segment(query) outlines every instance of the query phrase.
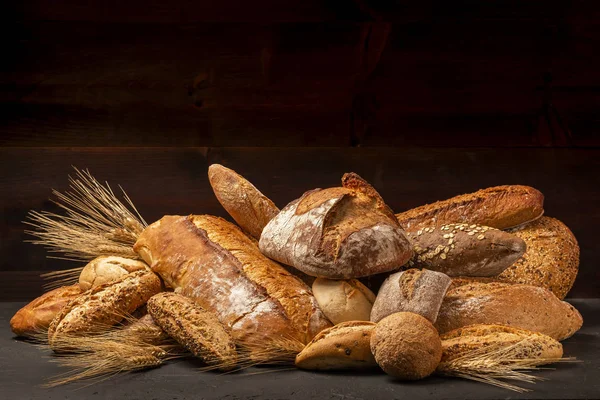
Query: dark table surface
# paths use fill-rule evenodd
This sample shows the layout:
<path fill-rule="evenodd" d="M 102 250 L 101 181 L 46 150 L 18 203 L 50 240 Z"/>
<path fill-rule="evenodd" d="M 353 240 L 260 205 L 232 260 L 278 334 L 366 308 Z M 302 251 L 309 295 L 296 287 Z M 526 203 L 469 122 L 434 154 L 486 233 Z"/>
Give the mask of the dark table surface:
<path fill-rule="evenodd" d="M 156 369 L 123 375 L 90 385 L 74 384 L 53 388 L 42 388 L 44 381 L 64 371 L 51 361 L 51 352 L 44 351 L 29 343 L 15 339 L 9 329 L 9 318 L 25 303 L 0 303 L 0 319 L 2 323 L 1 348 L 0 398 L 11 399 L 77 399 L 81 398 L 104 399 L 122 398 L 147 400 L 192 398 L 197 399 L 357 399 L 391 398 L 414 399 L 428 398 L 461 399 L 566 399 L 600 398 L 600 299 L 570 300 L 581 312 L 584 318 L 584 326 L 577 334 L 563 342 L 565 356 L 575 356 L 582 362 L 571 364 L 561 364 L 552 369 L 533 373 L 546 380 L 533 384 L 520 385 L 533 390 L 522 394 L 474 382 L 454 378 L 434 377 L 411 383 L 398 382 L 381 373 L 315 373 L 297 370 L 292 370 L 264 373 L 264 369 L 254 369 L 247 372 L 222 375 L 217 373 L 199 372 L 194 362 L 184 360 L 172 363 Z"/>

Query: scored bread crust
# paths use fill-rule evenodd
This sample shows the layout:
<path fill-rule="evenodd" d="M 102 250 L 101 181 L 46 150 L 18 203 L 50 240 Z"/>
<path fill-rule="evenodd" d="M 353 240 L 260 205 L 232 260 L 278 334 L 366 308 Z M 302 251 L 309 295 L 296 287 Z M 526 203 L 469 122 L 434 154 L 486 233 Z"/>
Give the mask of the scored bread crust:
<path fill-rule="evenodd" d="M 438 226 L 450 223 L 478 224 L 500 229 L 512 228 L 534 220 L 542 216 L 544 211 L 543 207 L 544 195 L 536 189 L 528 186 L 516 185 L 506 185 L 483 189 L 473 193 L 465 194 L 421 206 L 395 215 L 403 228 L 412 230 L 432 226 Z"/>
<path fill-rule="evenodd" d="M 404 233 L 391 211 L 372 187 L 357 175 L 352 173 L 344 175 L 341 183 L 345 186 L 325 189 L 317 189 L 304 193 L 302 197 L 293 201 L 265 226 L 259 242 L 260 250 L 269 257 L 285 264 L 290 265 L 309 275 L 332 279 L 344 279 L 357 278 L 398 269 L 407 262 L 412 255 L 412 249 Z"/>
<path fill-rule="evenodd" d="M 79 280 L 79 284 L 82 291 L 90 290 L 90 288 L 111 282 L 129 273 L 140 270 L 149 270 L 149 266 L 144 261 L 115 256 L 100 256 L 89 262 L 83 269 L 80 274 Z"/>
<path fill-rule="evenodd" d="M 219 321 L 216 315 L 202 308 L 192 300 L 172 292 L 162 292 L 149 299 L 147 307 L 148 311 L 155 323 L 180 344 L 209 365 L 216 365 L 222 370 L 232 370 L 237 362 L 236 346 L 229 332 Z"/>
<path fill-rule="evenodd" d="M 208 170 L 208 175 L 211 186 L 218 200 L 225 209 L 243 230 L 258 240 L 264 227 L 279 211 L 275 204 L 268 198 L 261 193 L 253 184 L 234 171 L 219 164 L 212 164 Z"/>
<path fill-rule="evenodd" d="M 17 336 L 25 336 L 38 333 L 47 328 L 55 317 L 67 303 L 81 294 L 81 290 L 78 284 L 58 288 L 48 292 L 35 299 L 23 307 L 11 318 L 10 323 L 11 329 Z"/>
<path fill-rule="evenodd" d="M 580 313 L 570 304 L 560 300 L 551 292 L 544 288 L 528 285 L 502 283 L 498 282 L 488 283 L 475 282 L 460 286 L 448 291 L 443 302 L 435 325 L 439 332 L 444 333 L 465 326 L 476 324 L 498 324 L 516 327 L 542 333 L 558 340 L 563 340 L 569 337 L 579 330 L 583 323 Z"/>
<path fill-rule="evenodd" d="M 235 339 L 246 343 L 263 341 L 265 337 L 293 339 L 306 343 L 319 331 L 331 325 L 318 307 L 309 287 L 278 264 L 261 254 L 255 242 L 234 225 L 220 218 L 206 215 L 183 216 L 166 216 L 148 227 L 140 236 L 134 248 L 151 267 L 157 273 L 177 292 L 192 299 L 208 310 L 216 313 L 222 323 L 231 328 Z"/>
<path fill-rule="evenodd" d="M 78 335 L 98 331 L 115 324 L 122 320 L 125 316 L 132 313 L 139 307 L 145 304 L 149 298 L 161 291 L 162 287 L 160 279 L 153 272 L 142 270 L 128 274 L 113 282 L 92 288 L 69 302 L 53 320 L 49 326 L 48 339 L 51 346 L 56 338 L 65 335 Z"/>
<path fill-rule="evenodd" d="M 580 248 L 574 235 L 566 225 L 557 219 L 545 216 L 535 221 L 510 232 L 522 239 L 527 245 L 527 251 L 520 259 L 504 271 L 497 277 L 500 281 L 514 283 L 529 284 L 544 287 L 550 290 L 560 299 L 564 299 L 575 282 L 579 266 Z"/>

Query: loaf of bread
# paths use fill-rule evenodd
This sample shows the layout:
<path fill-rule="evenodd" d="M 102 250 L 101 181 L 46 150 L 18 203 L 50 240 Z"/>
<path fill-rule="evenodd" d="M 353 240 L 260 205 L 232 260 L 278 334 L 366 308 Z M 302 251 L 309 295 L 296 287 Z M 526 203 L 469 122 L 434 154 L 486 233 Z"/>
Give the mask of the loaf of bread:
<path fill-rule="evenodd" d="M 48 330 L 48 340 L 51 347 L 54 340 L 61 335 L 75 335 L 88 333 L 104 329 L 119 322 L 126 316 L 147 302 L 149 298 L 161 291 L 161 280 L 151 271 L 141 270 L 126 275 L 119 279 L 110 283 L 94 287 L 69 302 L 56 316 L 51 323 Z"/>
<path fill-rule="evenodd" d="M 361 369 L 378 367 L 371 352 L 370 345 L 371 334 L 375 326 L 374 323 L 363 321 L 345 321 L 321 332 L 296 356 L 295 365 L 301 369 L 316 370 Z"/>
<path fill-rule="evenodd" d="M 541 192 L 531 187 L 518 185 L 506 185 L 484 189 L 473 193 L 460 195 L 449 199 L 425 205 L 400 213 L 396 215 L 402 227 L 411 230 L 434 226 L 439 226 L 451 223 L 477 224 L 502 229 L 518 226 L 536 219 L 543 215 L 543 204 L 544 198 Z"/>
<path fill-rule="evenodd" d="M 401 312 L 409 312 L 421 315 L 431 322 L 435 322 L 446 291 L 452 280 L 448 276 L 440 272 L 426 270 L 410 269 L 390 275 L 384 282 L 379 291 L 371 312 L 370 321 L 377 322 L 391 314 Z"/>
<path fill-rule="evenodd" d="M 280 338 L 294 339 L 307 344 L 319 331 L 332 325 L 318 307 L 309 287 L 278 264 L 261 254 L 256 243 L 236 226 L 220 218 L 206 215 L 166 216 L 152 224 L 143 231 L 134 247 L 138 253 L 164 281 L 178 293 L 192 299 L 205 309 L 216 314 L 222 324 L 230 328 L 235 339 L 246 344 L 263 342 L 267 337 L 276 340 Z"/>
<path fill-rule="evenodd" d="M 420 315 L 408 312 L 402 312 L 390 315 L 378 322 L 371 337 L 371 350 L 378 365 L 388 374 L 402 380 L 414 380 L 421 379 L 433 373 L 440 361 L 442 354 L 441 341 L 437 331 L 429 321 Z"/>
<path fill-rule="evenodd" d="M 453 330 L 441 335 L 443 355 L 438 369 L 444 369 L 446 364 L 470 352 L 490 347 L 506 347 L 516 345 L 520 346 L 518 353 L 522 359 L 543 359 L 556 360 L 561 358 L 563 354 L 562 345 L 556 340 L 546 335 L 540 333 L 518 328 L 503 325 L 487 324 L 476 324 Z"/>
<path fill-rule="evenodd" d="M 290 203 L 264 227 L 259 243 L 261 251 L 266 255 L 285 264 L 290 265 L 312 276 L 334 279 L 350 279 L 398 269 L 408 261 L 412 255 L 411 246 L 393 214 L 374 188 L 354 173 L 344 174 L 341 187 L 308 191 L 300 198 Z"/>
<path fill-rule="evenodd" d="M 375 296 L 372 291 L 356 279 L 344 280 L 331 280 L 324 278 L 317 278 L 314 282 L 312 287 L 314 295 L 318 303 L 320 308 L 328 319 L 334 324 L 338 324 L 347 321 L 369 321 L 372 307 L 375 300 Z"/>
<path fill-rule="evenodd" d="M 511 231 L 515 235 L 522 239 L 527 245 L 527 250 L 521 258 L 498 276 L 498 279 L 505 282 L 526 284 L 544 287 L 550 290 L 560 299 L 564 299 L 574 283 L 578 272 L 580 251 L 576 238 L 567 226 L 557 219 L 544 216 L 536 221 Z"/>
<path fill-rule="evenodd" d="M 279 213 L 279 210 L 272 201 L 265 196 L 251 183 L 243 177 L 230 169 L 218 164 L 212 164 L 209 168 L 208 173 L 209 181 L 218 200 L 225 209 L 242 229 L 258 240 L 266 224 Z"/>
<path fill-rule="evenodd" d="M 524 254 L 526 247 L 525 242 L 515 235 L 490 227 L 473 224 L 446 224 L 438 227 L 434 226 L 407 230 L 407 235 L 413 244 L 414 256 L 408 263 L 408 267 L 422 268 L 442 272 L 450 276 L 493 276 L 499 274 L 511 265 Z"/>
<path fill-rule="evenodd" d="M 566 339 L 579 330 L 583 322 L 581 315 L 571 304 L 560 300 L 551 292 L 544 288 L 528 285 L 500 283 L 472 283 L 457 287 L 447 292 L 443 302 L 435 325 L 441 334 L 462 327 L 475 324 L 497 324 L 510 326 L 542 333 L 558 340 Z"/>
<path fill-rule="evenodd" d="M 461 276 L 457 277 L 452 277 L 452 281 L 449 287 L 447 292 L 455 288 L 473 283 L 486 283 L 501 282 L 497 278 L 493 277 L 470 277 Z"/>
<path fill-rule="evenodd" d="M 86 291 L 93 287 L 114 281 L 132 272 L 140 270 L 149 270 L 148 264 L 140 260 L 136 260 L 115 256 L 100 256 L 89 262 L 83 269 L 80 274 L 79 280 L 79 284 L 82 291 Z"/>
<path fill-rule="evenodd" d="M 32 301 L 23 307 L 11 318 L 10 323 L 11 330 L 18 336 L 28 336 L 33 335 L 48 328 L 51 322 L 67 303 L 81 294 L 80 285 L 71 285 L 58 288 L 46 293 Z"/>
<path fill-rule="evenodd" d="M 203 309 L 191 300 L 175 293 L 165 292 L 156 295 L 149 299 L 147 306 L 149 313 L 155 322 L 159 326 L 181 345 L 209 365 L 214 366 L 224 371 L 233 369 L 237 363 L 237 355 L 235 343 L 229 332 L 219 321 L 215 314 Z"/>

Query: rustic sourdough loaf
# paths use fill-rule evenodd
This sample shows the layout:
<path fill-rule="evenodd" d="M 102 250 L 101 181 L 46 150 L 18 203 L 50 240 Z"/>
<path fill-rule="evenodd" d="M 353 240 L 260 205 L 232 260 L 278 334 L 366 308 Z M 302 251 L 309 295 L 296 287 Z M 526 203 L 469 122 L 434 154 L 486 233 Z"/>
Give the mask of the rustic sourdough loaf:
<path fill-rule="evenodd" d="M 164 281 L 178 293 L 194 300 L 202 307 L 216 314 L 221 322 L 232 330 L 233 337 L 240 342 L 257 344 L 267 339 L 287 338 L 306 343 L 320 331 L 331 325 L 318 307 L 309 287 L 278 264 L 261 254 L 255 241 L 247 236 L 236 226 L 220 218 L 206 215 L 166 216 L 151 225 L 143 231 L 134 247 L 138 253 Z"/>
<path fill-rule="evenodd" d="M 32 301 L 19 310 L 10 320 L 11 329 L 17 336 L 28 336 L 38 333 L 42 330 L 47 329 L 51 322 L 67 303 L 81 294 L 80 285 L 71 285 L 58 288 L 46 293 Z"/>
<path fill-rule="evenodd" d="M 452 223 L 478 224 L 501 229 L 511 228 L 539 218 L 543 213 L 543 202 L 544 198 L 541 192 L 531 187 L 518 185 L 506 185 L 484 189 L 473 193 L 460 195 L 449 199 L 425 205 L 400 213 L 396 215 L 403 228 L 412 230 L 426 227 L 437 226 Z"/>
<path fill-rule="evenodd" d="M 89 262 L 83 269 L 80 274 L 79 280 L 79 284 L 82 291 L 86 291 L 93 287 L 108 283 L 120 278 L 132 272 L 140 270 L 149 270 L 148 264 L 140 260 L 136 260 L 115 256 L 100 256 Z"/>
<path fill-rule="evenodd" d="M 498 276 L 499 280 L 506 282 L 528 284 L 544 287 L 550 290 L 560 299 L 564 299 L 574 283 L 578 272 L 580 251 L 576 238 L 567 226 L 556 218 L 544 217 L 524 226 L 510 231 L 521 239 L 527 244 L 527 250 L 521 258 Z"/>
<path fill-rule="evenodd" d="M 322 331 L 296 356 L 295 364 L 298 368 L 313 370 L 358 369 L 378 367 L 371 352 L 370 345 L 371 334 L 375 326 L 374 323 L 363 321 L 346 321 Z"/>
<path fill-rule="evenodd" d="M 422 268 L 442 272 L 450 276 L 493 276 L 502 272 L 524 254 L 526 247 L 525 242 L 515 235 L 490 227 L 473 224 L 446 224 L 438 227 L 434 226 L 407 230 L 407 235 L 413 244 L 414 255 L 408 263 L 408 267 Z"/>
<path fill-rule="evenodd" d="M 344 174 L 341 187 L 308 191 L 300 198 L 290 203 L 264 227 L 260 240 L 260 250 L 271 258 L 294 267 L 309 275 L 333 279 L 350 279 L 398 269 L 408 261 L 412 255 L 412 250 L 410 245 L 392 212 L 372 186 L 354 173 Z"/>
<path fill-rule="evenodd" d="M 528 285 L 500 283 L 479 283 L 475 282 L 457 287 L 447 292 L 443 302 L 435 325 L 441 334 L 455 329 L 474 324 L 501 324 L 542 333 L 558 340 L 566 339 L 575 333 L 582 325 L 583 321 L 579 312 L 570 304 L 560 300 L 551 292 L 544 288 Z"/>
<path fill-rule="evenodd" d="M 372 307 L 375 300 L 375 296 L 373 292 L 356 279 L 346 280 L 331 280 L 323 278 L 317 278 L 314 282 L 312 287 L 314 295 L 321 309 L 327 318 L 334 324 L 338 324 L 345 321 L 369 321 Z"/>
<path fill-rule="evenodd" d="M 230 169 L 218 164 L 212 164 L 209 168 L 208 173 L 209 181 L 218 200 L 225 209 L 238 224 L 241 228 L 255 238 L 259 239 L 264 227 L 274 216 L 278 214 L 279 210 L 272 201 L 262 194 L 255 186 L 243 177 Z"/>

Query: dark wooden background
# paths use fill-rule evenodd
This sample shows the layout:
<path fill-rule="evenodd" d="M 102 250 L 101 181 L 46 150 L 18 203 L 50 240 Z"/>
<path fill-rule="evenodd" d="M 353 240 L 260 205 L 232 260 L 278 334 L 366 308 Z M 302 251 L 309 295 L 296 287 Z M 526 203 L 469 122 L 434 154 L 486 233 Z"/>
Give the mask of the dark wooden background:
<path fill-rule="evenodd" d="M 51 188 L 65 190 L 71 165 L 90 169 L 98 178 L 124 186 L 149 222 L 169 213 L 201 213 L 224 215 L 209 186 L 205 172 L 209 163 L 220 162 L 245 175 L 281 207 L 310 188 L 337 185 L 343 172 L 356 171 L 374 184 L 394 210 L 400 211 L 420 204 L 498 184 L 529 184 L 545 192 L 547 214 L 565 221 L 578 237 L 582 250 L 581 272 L 570 297 L 600 297 L 600 275 L 596 250 L 600 195 L 600 3 L 596 1 L 517 1 L 391 2 L 360 0 L 220 1 L 55 1 L 28 0 L 3 4 L 0 75 L 0 188 L 2 192 L 0 260 L 0 300 L 27 300 L 41 292 L 40 272 L 74 266 L 67 262 L 46 259 L 43 249 L 24 243 L 23 220 L 29 209 L 54 209 L 48 199 Z"/>

